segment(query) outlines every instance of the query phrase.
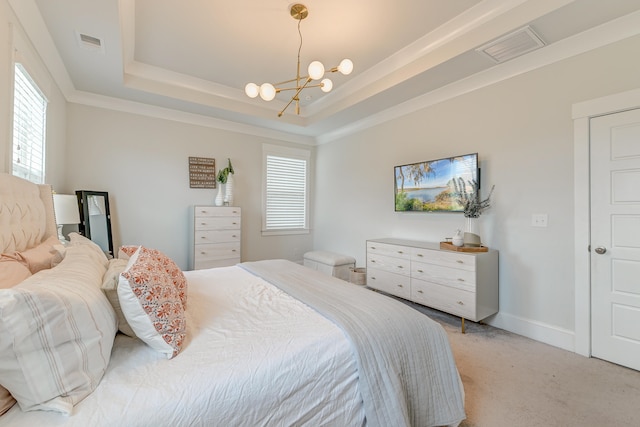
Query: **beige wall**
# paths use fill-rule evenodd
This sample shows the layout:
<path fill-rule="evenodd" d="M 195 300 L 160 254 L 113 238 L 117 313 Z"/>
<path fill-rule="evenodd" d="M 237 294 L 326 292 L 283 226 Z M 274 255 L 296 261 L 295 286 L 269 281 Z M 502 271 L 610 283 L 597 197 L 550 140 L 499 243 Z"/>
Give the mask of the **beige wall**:
<path fill-rule="evenodd" d="M 573 125 L 571 110 L 573 103 L 640 87 L 640 61 L 631 52 L 640 52 L 640 36 L 531 72 L 383 124 L 335 142 L 317 147 L 317 190 L 314 232 L 316 248 L 336 250 L 356 257 L 360 266 L 365 266 L 365 239 L 389 236 L 437 241 L 453 235 L 456 228 L 464 228 L 464 218 L 458 214 L 394 213 L 393 196 L 393 166 L 472 152 L 479 152 L 483 191 L 496 184 L 492 207 L 479 220 L 480 233 L 485 244 L 500 251 L 500 314 L 491 322 L 499 326 L 571 348 L 574 328 L 573 226 Z M 535 228 L 530 225 L 533 213 L 548 213 L 548 228 Z"/>
<path fill-rule="evenodd" d="M 312 249 L 312 236 L 308 234 L 289 236 L 261 236 L 262 206 L 262 143 L 284 144 L 274 140 L 155 118 L 74 104 L 70 104 L 68 111 L 68 183 L 75 189 L 109 192 L 115 248 L 121 244 L 141 244 L 161 250 L 171 257 L 184 269 L 191 268 L 189 250 L 193 232 L 190 220 L 193 204 L 213 205 L 216 193 L 214 189 L 189 189 L 188 156 L 215 157 L 217 168 L 226 166 L 227 158 L 231 158 L 234 168 L 234 205 L 242 207 L 242 261 L 270 258 L 284 258 L 301 262 L 303 252 Z"/>
<path fill-rule="evenodd" d="M 65 179 L 66 165 L 65 155 L 66 147 L 66 101 L 62 93 L 56 85 L 23 30 L 6 0 L 0 0 L 0 83 L 0 139 L 0 172 L 11 172 L 12 128 L 12 113 L 14 52 L 16 48 L 20 50 L 20 55 L 26 63 L 28 70 L 48 99 L 47 113 L 46 158 L 45 170 L 46 182 L 53 185 L 55 192 L 64 193 L 70 190 L 66 185 Z"/>

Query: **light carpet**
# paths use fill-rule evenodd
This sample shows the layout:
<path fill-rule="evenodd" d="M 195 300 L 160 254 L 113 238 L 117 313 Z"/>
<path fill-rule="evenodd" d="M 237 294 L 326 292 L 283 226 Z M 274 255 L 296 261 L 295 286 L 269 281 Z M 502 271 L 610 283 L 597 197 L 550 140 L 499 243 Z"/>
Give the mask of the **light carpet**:
<path fill-rule="evenodd" d="M 490 326 L 467 321 L 466 335 L 461 333 L 459 318 L 407 301 L 401 300 L 442 324 L 447 332 L 464 386 L 467 418 L 460 427 L 544 427 L 640 426 L 640 372 L 594 358 L 588 358 Z"/>

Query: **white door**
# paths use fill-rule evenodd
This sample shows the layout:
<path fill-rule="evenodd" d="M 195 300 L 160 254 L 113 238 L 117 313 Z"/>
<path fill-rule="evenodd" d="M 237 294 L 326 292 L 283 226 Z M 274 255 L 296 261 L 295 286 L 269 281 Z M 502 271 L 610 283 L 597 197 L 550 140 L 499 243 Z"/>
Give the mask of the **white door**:
<path fill-rule="evenodd" d="M 591 267 L 592 355 L 640 371 L 640 109 L 593 118 L 590 125 L 591 191 Z"/>

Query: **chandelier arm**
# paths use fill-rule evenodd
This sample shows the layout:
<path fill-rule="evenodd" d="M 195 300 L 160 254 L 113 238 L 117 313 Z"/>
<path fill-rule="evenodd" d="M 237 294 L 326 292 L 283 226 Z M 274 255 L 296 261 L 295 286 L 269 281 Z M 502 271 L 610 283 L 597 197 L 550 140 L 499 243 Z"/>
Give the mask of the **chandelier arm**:
<path fill-rule="evenodd" d="M 308 83 L 312 81 L 312 79 L 311 78 L 307 78 L 306 82 L 302 86 L 298 87 L 296 92 L 283 109 L 278 113 L 278 117 L 281 117 L 286 110 L 289 106 L 294 100 L 297 100 L 299 94 L 303 89 L 307 87 Z"/>

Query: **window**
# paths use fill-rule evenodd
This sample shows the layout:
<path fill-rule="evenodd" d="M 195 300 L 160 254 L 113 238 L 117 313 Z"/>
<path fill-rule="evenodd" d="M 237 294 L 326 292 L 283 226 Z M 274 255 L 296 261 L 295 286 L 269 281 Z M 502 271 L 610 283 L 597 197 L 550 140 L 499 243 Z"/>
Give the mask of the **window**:
<path fill-rule="evenodd" d="M 36 183 L 44 183 L 44 159 L 45 137 L 46 114 L 47 100 L 22 65 L 17 63 L 15 67 L 13 115 L 13 142 L 12 165 L 12 174 Z"/>
<path fill-rule="evenodd" d="M 265 145 L 263 149 L 264 165 L 264 197 L 263 234 L 285 234 L 308 233 L 308 180 L 310 152 L 306 150 L 294 149 L 284 147 Z"/>

